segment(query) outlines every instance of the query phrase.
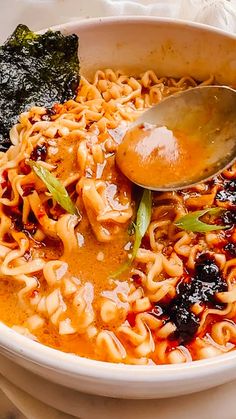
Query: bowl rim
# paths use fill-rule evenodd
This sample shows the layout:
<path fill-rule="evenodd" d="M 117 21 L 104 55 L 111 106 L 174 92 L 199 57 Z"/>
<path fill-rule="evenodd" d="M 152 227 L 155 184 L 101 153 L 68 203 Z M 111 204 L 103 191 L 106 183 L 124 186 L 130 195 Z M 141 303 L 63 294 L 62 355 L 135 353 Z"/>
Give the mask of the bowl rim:
<path fill-rule="evenodd" d="M 158 378 L 158 382 L 173 381 L 195 377 L 202 377 L 217 373 L 223 370 L 225 372 L 232 369 L 232 361 L 235 366 L 236 352 L 234 351 L 207 359 L 193 361 L 181 364 L 147 365 L 134 365 L 101 361 L 86 358 L 70 353 L 63 352 L 40 343 L 22 335 L 0 322 L 0 346 L 5 354 L 17 355 L 18 358 L 29 361 L 33 364 L 46 367 L 50 370 L 58 370 L 66 375 L 77 377 L 82 376 L 89 378 L 112 379 L 114 381 L 122 381 L 127 379 L 130 382 L 155 382 Z"/>
<path fill-rule="evenodd" d="M 0 347 L 6 356 L 14 355 L 23 360 L 29 361 L 33 364 L 46 367 L 50 370 L 58 370 L 71 377 L 85 376 L 88 378 L 112 379 L 113 382 L 125 381 L 134 382 L 153 382 L 178 381 L 181 379 L 191 379 L 193 375 L 196 377 L 203 377 L 218 373 L 232 369 L 232 365 L 236 360 L 236 351 L 232 351 L 212 358 L 179 364 L 155 365 L 134 365 L 119 363 L 113 363 L 95 360 L 86 358 L 70 353 L 63 352 L 30 339 L 18 333 L 0 321 Z M 183 19 L 168 18 L 145 16 L 128 16 L 99 17 L 75 20 L 71 22 L 54 25 L 37 32 L 42 33 L 49 29 L 54 30 L 69 31 L 76 30 L 72 28 L 87 28 L 100 24 L 109 26 L 115 24 L 133 23 L 154 24 L 160 24 L 189 28 L 194 29 L 208 33 L 218 34 L 230 39 L 236 40 L 236 34 L 229 33 L 221 29 L 204 24 L 182 20 Z"/>
<path fill-rule="evenodd" d="M 231 33 L 223 29 L 210 25 L 203 23 L 196 22 L 178 18 L 151 16 L 124 15 L 120 16 L 92 17 L 83 18 L 76 20 L 59 24 L 54 25 L 44 28 L 36 32 L 41 33 L 50 30 L 56 31 L 57 30 L 66 30 L 72 28 L 76 26 L 80 26 L 84 28 L 96 24 L 103 24 L 108 26 L 113 24 L 134 23 L 134 24 L 139 23 L 168 24 L 172 25 L 188 27 L 207 32 L 215 33 L 236 40 L 236 33 Z"/>

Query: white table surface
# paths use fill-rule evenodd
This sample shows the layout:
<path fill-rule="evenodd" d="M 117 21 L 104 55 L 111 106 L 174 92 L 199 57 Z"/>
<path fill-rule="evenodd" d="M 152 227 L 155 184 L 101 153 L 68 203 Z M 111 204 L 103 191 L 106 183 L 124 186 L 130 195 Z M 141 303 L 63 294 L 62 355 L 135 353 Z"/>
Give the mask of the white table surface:
<path fill-rule="evenodd" d="M 79 401 L 79 405 L 72 413 L 83 419 L 121 419 L 163 419 L 199 419 L 236 419 L 235 395 L 236 389 L 236 382 L 228 384 L 205 392 L 183 397 L 162 400 L 138 401 L 118 400 L 86 395 L 68 390 L 63 391 L 64 397 L 67 397 L 72 407 Z M 120 0 L 0 0 L 0 44 L 4 41 L 18 23 L 25 23 L 35 30 L 48 27 L 58 23 L 74 20 L 83 17 L 87 17 L 111 15 L 119 12 L 124 13 L 145 14 L 145 9 L 139 4 L 128 4 L 123 7 Z M 30 397 L 23 391 L 14 386 L 0 376 L 0 385 L 3 390 L 0 394 L 0 419 L 25 419 L 25 415 L 18 410 L 15 405 L 31 419 L 69 419 L 73 417 L 59 412 Z M 185 13 L 185 18 L 195 12 L 201 6 L 201 2 L 205 3 L 211 0 L 133 0 L 134 3 L 143 3 L 147 8 L 155 2 L 155 13 L 161 16 L 181 17 L 179 13 Z M 13 382 L 17 385 L 17 376 L 25 373 L 18 367 L 12 365 L 11 369 L 14 376 Z M 47 385 L 43 380 L 32 376 L 32 382 L 36 385 Z M 56 385 L 50 387 L 50 391 L 54 392 L 56 398 L 62 390 Z M 236 8 L 236 0 L 231 0 L 230 4 L 226 2 L 228 6 Z M 230 23 L 236 16 L 236 11 L 234 17 L 228 15 Z M 220 18 L 225 18 L 219 9 Z M 14 404 L 6 397 L 10 397 Z M 218 0 L 220 5 L 223 0 Z M 4 362 L 1 357 L 0 362 Z"/>

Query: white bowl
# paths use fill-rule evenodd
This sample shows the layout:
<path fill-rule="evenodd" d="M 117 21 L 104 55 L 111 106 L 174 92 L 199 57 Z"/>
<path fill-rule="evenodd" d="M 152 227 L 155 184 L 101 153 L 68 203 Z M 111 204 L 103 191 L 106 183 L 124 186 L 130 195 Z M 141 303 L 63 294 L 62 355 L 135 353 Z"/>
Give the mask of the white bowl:
<path fill-rule="evenodd" d="M 78 34 L 80 38 L 80 48 L 79 53 L 81 64 L 81 73 L 87 76 L 91 75 L 96 69 L 107 67 L 115 69 L 120 68 L 134 74 L 151 68 L 157 71 L 159 75 L 164 75 L 178 77 L 185 75 L 190 75 L 200 80 L 207 78 L 211 73 L 216 76 L 217 82 L 236 85 L 236 37 L 219 30 L 202 25 L 165 19 L 141 17 L 112 18 L 94 19 L 55 27 L 67 34 L 74 33 Z M 221 384 L 228 382 L 236 378 L 236 351 L 206 360 L 179 365 L 147 366 L 133 366 L 100 362 L 82 358 L 55 350 L 23 337 L 4 325 L 0 323 L 0 349 L 1 353 L 25 368 L 52 382 L 78 390 L 99 395 L 123 398 L 157 398 L 181 395 L 203 390 Z M 0 372 L 5 369 L 1 363 Z"/>

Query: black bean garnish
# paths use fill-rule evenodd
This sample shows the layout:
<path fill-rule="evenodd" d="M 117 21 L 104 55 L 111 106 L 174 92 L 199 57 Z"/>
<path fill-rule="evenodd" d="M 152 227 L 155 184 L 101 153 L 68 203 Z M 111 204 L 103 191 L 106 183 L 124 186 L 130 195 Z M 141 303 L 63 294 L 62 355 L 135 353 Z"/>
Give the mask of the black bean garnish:
<path fill-rule="evenodd" d="M 199 256 L 195 265 L 195 272 L 192 278 L 190 278 L 179 283 L 176 290 L 176 297 L 167 304 L 162 304 L 158 303 L 157 307 L 153 311 L 154 315 L 164 319 L 167 319 L 175 324 L 176 328 L 174 335 L 179 341 L 179 342 L 184 344 L 189 342 L 193 339 L 197 332 L 200 321 L 200 317 L 192 312 L 191 308 L 194 303 L 204 304 L 213 308 L 223 309 L 224 305 L 218 302 L 214 295 L 218 292 L 222 292 L 227 290 L 227 283 L 222 279 L 219 267 L 216 264 L 214 259 L 206 253 Z"/>
<path fill-rule="evenodd" d="M 34 161 L 38 161 L 39 160 L 44 161 L 46 160 L 47 152 L 47 147 L 44 143 L 43 145 L 37 145 L 31 153 L 30 155 L 30 159 Z"/>
<path fill-rule="evenodd" d="M 217 192 L 216 196 L 216 200 L 218 200 L 222 202 L 228 202 L 231 204 L 236 205 L 236 180 L 232 180 L 230 181 L 225 181 L 223 187 L 224 188 Z"/>
<path fill-rule="evenodd" d="M 232 226 L 236 224 L 236 211 L 234 210 L 230 211 L 229 209 L 228 211 L 226 211 L 222 214 L 221 219 L 224 224 L 230 226 Z"/>
<path fill-rule="evenodd" d="M 231 255 L 231 256 L 236 257 L 236 244 L 231 242 L 229 242 L 224 248 L 225 251 Z"/>

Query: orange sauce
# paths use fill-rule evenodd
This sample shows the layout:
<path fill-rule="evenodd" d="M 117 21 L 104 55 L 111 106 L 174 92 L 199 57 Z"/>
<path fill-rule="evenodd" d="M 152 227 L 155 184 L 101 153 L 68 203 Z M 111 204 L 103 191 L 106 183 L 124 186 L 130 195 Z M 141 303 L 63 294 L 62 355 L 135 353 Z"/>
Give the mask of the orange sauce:
<path fill-rule="evenodd" d="M 171 130 L 164 126 L 159 127 L 149 124 L 141 124 L 128 131 L 118 149 L 116 157 L 116 161 L 120 169 L 130 180 L 143 186 L 147 186 L 159 188 L 177 186 L 184 183 L 188 184 L 197 181 L 203 172 L 207 175 L 210 155 L 210 150 L 197 135 L 189 137 L 184 131 L 176 130 Z"/>
<path fill-rule="evenodd" d="M 2 280 L 1 278 L 0 285 L 0 320 L 4 323 L 11 327 L 15 325 L 22 325 L 28 316 L 27 312 L 21 307 L 19 302 L 18 293 L 21 288 L 21 284 L 11 280 Z"/>
<path fill-rule="evenodd" d="M 93 307 L 95 312 L 96 326 L 100 328 L 111 330 L 115 330 L 117 326 L 124 322 L 125 318 L 121 309 L 120 316 L 112 325 L 103 324 L 100 315 L 101 300 L 106 296 L 106 292 L 111 293 L 113 298 L 119 300 L 119 293 L 121 288 L 125 288 L 126 281 L 114 281 L 110 279 L 112 273 L 116 271 L 127 258 L 127 252 L 125 248 L 130 239 L 126 228 L 119 237 L 115 241 L 108 243 L 99 243 L 89 225 L 85 214 L 83 214 L 82 222 L 78 226 L 76 231 L 80 245 L 76 251 L 70 254 L 65 257 L 61 256 L 62 249 L 58 241 L 51 240 L 35 250 L 40 257 L 44 257 L 45 260 L 61 259 L 68 264 L 68 274 L 77 278 L 83 284 L 87 283 L 91 284 L 91 288 L 93 295 Z M 47 319 L 43 327 L 33 332 L 39 342 L 63 351 L 68 352 L 95 359 L 100 359 L 100 355 L 95 353 L 95 338 L 90 339 L 84 334 L 78 334 L 61 336 L 58 332 L 58 327 L 53 326 Z M 22 326 L 26 326 L 27 318 L 34 313 L 31 312 L 19 301 L 18 294 L 23 285 L 12 280 L 0 280 L 0 320 L 4 323 L 11 327 L 15 325 Z M 71 302 L 67 300 L 68 313 L 72 320 L 72 324 L 77 322 L 76 313 L 73 309 Z M 40 275 L 39 282 L 39 291 L 48 293 L 46 281 Z M 30 294 L 24 299 L 31 298 Z M 52 292 L 52 286 L 48 289 Z"/>
<path fill-rule="evenodd" d="M 33 255 L 42 258 L 47 261 L 60 259 L 67 264 L 66 276 L 76 278 L 81 285 L 87 284 L 90 290 L 95 317 L 94 324 L 99 330 L 103 329 L 115 331 L 117 327 L 125 321 L 126 315 L 119 297 L 121 291 L 129 288 L 128 281 L 120 279 L 116 280 L 111 279 L 113 273 L 117 271 L 126 260 L 131 245 L 128 230 L 129 222 L 124 224 L 115 240 L 108 242 L 99 242 L 91 228 L 85 209 L 78 198 L 79 210 L 82 218 L 75 229 L 78 246 L 73 252 L 63 255 L 63 246 L 62 241 L 46 237 L 42 243 L 31 241 L 30 247 Z M 63 351 L 94 359 L 105 359 L 100 355 L 96 352 L 95 338 L 89 338 L 86 334 L 60 335 L 57 327 L 45 318 L 44 325 L 32 333 L 38 341 L 44 344 Z M 10 326 L 20 326 L 27 327 L 27 319 L 34 314 L 39 314 L 30 303 L 31 294 L 24 297 L 24 302 L 19 300 L 18 293 L 23 287 L 23 283 L 5 279 L 0 281 L 0 321 Z M 76 147 L 78 147 L 78 139 L 67 140 L 61 138 L 54 145 L 48 144 L 54 149 L 48 161 L 56 166 L 54 174 L 62 181 L 79 172 L 76 163 Z M 130 182 L 116 169 L 114 156 L 110 155 L 106 160 L 102 168 L 102 179 L 110 181 L 110 200 L 115 199 L 117 191 L 130 189 Z M 105 298 L 110 298 L 120 304 L 120 313 L 116 320 L 109 324 L 103 322 L 100 314 L 101 304 Z M 48 285 L 42 274 L 37 274 L 39 283 L 38 292 L 42 295 L 48 295 L 55 288 Z M 73 296 L 66 299 L 67 313 L 75 327 L 78 322 L 76 311 L 73 306 Z"/>

